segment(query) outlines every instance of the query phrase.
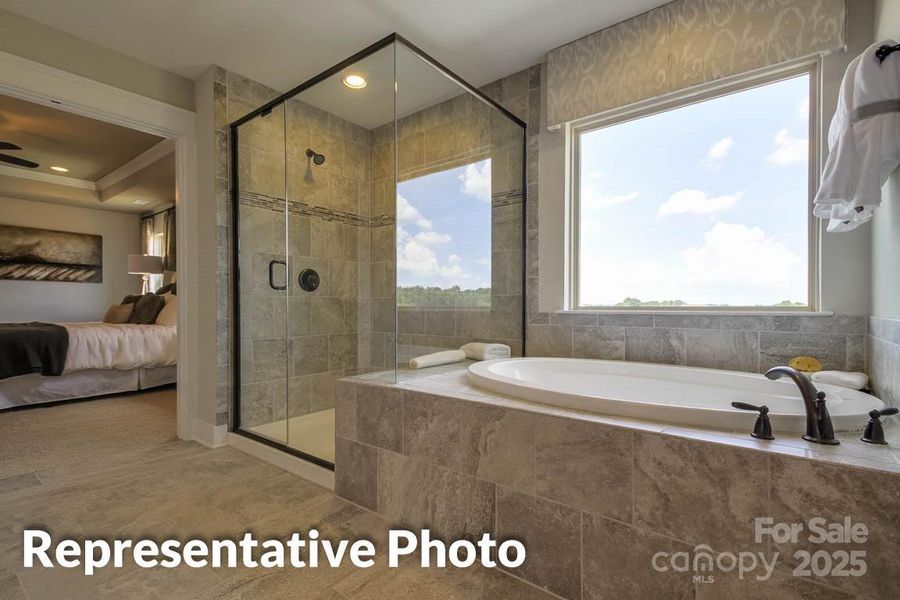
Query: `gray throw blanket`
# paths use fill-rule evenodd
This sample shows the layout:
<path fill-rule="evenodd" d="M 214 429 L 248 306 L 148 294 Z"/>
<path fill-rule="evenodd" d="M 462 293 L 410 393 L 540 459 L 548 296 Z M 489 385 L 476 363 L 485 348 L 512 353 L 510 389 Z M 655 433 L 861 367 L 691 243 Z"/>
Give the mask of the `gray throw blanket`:
<path fill-rule="evenodd" d="M 30 323 L 0 323 L 0 379 L 34 373 L 39 373 L 46 376 L 59 376 L 63 372 L 69 343 L 68 332 L 65 327 L 54 324 L 34 322 Z"/>

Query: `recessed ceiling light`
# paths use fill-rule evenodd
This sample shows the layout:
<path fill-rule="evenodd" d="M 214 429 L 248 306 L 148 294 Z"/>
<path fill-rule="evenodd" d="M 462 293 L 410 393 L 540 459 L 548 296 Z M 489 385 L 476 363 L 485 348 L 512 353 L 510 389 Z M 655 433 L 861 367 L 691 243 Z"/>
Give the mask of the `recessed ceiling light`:
<path fill-rule="evenodd" d="M 135 205 L 146 205 L 150 203 L 148 200 L 142 199 L 138 199 L 133 201 L 134 206 Z"/>
<path fill-rule="evenodd" d="M 51 166 L 50 169 L 58 172 L 65 173 L 69 171 L 67 168 L 58 166 Z"/>
<path fill-rule="evenodd" d="M 363 77 L 359 75 L 352 74 L 344 77 L 343 81 L 344 85 L 352 89 L 361 89 L 367 86 L 367 81 Z"/>

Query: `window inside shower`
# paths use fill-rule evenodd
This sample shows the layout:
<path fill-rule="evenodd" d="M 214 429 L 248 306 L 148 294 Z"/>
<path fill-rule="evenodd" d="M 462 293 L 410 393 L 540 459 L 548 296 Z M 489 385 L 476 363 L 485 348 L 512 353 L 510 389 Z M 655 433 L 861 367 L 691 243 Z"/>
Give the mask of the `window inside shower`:
<path fill-rule="evenodd" d="M 473 341 L 505 341 L 521 354 L 523 322 L 524 125 L 402 42 L 391 37 L 282 96 L 236 74 L 227 74 L 227 113 L 237 119 L 231 126 L 235 337 L 233 428 L 236 432 L 293 453 L 325 467 L 333 467 L 335 382 L 344 377 L 368 374 L 388 382 L 405 377 L 410 356 Z"/>

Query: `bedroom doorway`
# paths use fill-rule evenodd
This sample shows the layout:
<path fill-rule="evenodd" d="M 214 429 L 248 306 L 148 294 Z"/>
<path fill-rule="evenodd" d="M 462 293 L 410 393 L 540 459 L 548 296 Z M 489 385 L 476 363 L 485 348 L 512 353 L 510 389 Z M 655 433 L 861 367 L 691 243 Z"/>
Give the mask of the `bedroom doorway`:
<path fill-rule="evenodd" d="M 197 418 L 215 411 L 215 377 L 200 377 L 201 352 L 198 340 L 201 324 L 195 316 L 197 302 L 203 300 L 197 280 L 199 253 L 198 227 L 199 209 L 196 201 L 197 175 L 195 114 L 189 111 L 0 51 L 0 94 L 158 137 L 173 149 L 175 183 L 174 204 L 179 225 L 176 236 L 178 246 L 177 263 L 180 302 L 177 307 L 178 382 L 176 420 L 175 425 L 178 437 L 185 439 L 195 439 L 209 445 L 220 444 L 225 432 L 216 430 L 214 417 Z M 214 297 L 214 290 L 205 292 Z"/>
<path fill-rule="evenodd" d="M 131 394 L 168 386 L 169 392 L 155 395 L 170 406 L 174 418 L 177 345 L 176 197 L 175 144 L 170 139 L 0 93 L 0 198 L 4 198 L 0 219 L 0 367 L 0 410 L 48 405 Z"/>

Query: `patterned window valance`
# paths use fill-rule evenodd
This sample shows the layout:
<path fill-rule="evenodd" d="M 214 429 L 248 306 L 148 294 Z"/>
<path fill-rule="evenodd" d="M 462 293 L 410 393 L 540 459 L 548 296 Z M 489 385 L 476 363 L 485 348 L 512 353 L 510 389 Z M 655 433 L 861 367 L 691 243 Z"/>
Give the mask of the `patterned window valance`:
<path fill-rule="evenodd" d="M 548 125 L 555 125 L 729 76 L 803 57 L 833 50 L 845 46 L 846 0 L 678 0 L 555 49 L 549 53 L 547 72 Z"/>

